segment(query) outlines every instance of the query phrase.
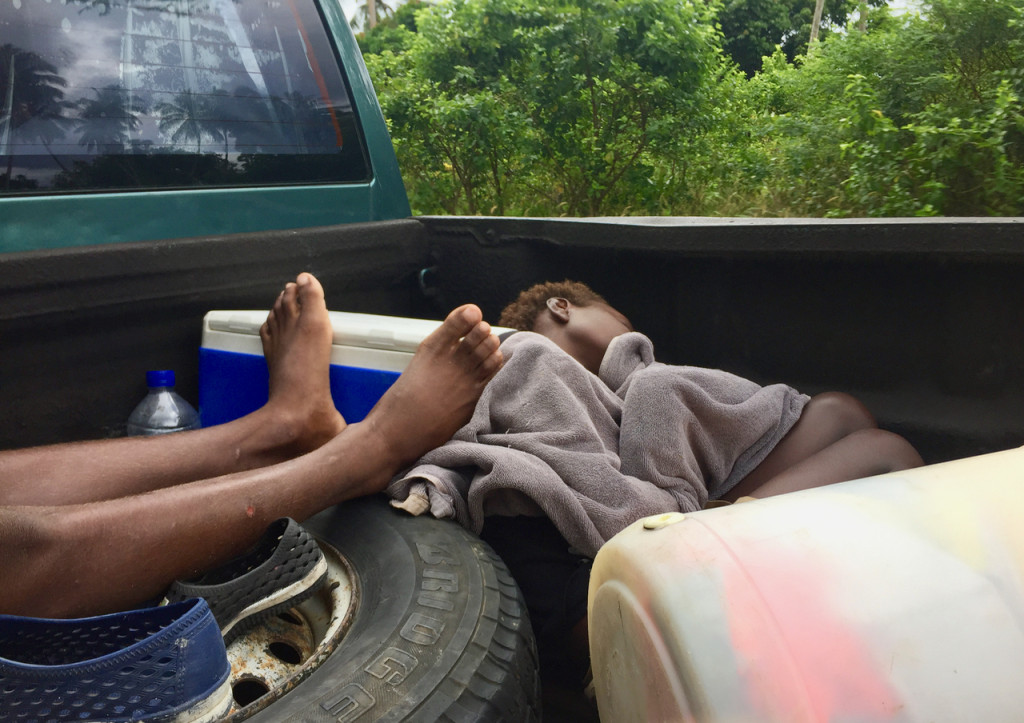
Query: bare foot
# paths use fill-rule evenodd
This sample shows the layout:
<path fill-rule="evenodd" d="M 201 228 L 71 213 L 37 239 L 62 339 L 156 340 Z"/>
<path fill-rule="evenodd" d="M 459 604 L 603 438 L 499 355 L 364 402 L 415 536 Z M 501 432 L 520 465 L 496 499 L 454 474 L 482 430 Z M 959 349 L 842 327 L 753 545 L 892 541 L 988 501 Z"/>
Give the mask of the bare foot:
<path fill-rule="evenodd" d="M 269 372 L 269 401 L 261 411 L 271 417 L 273 425 L 283 435 L 281 443 L 299 453 L 310 451 L 329 441 L 345 428 L 345 421 L 334 406 L 329 387 L 329 371 L 332 330 L 321 284 L 312 274 L 302 273 L 280 293 L 260 331 L 260 335 Z"/>
<path fill-rule="evenodd" d="M 394 472 L 412 463 L 426 452 L 444 443 L 469 420 L 484 388 L 503 363 L 499 340 L 491 331 L 491 326 L 482 320 L 482 312 L 474 305 L 466 305 L 453 310 L 441 325 L 421 343 L 407 368 L 366 418 L 383 445 L 393 456 Z"/>

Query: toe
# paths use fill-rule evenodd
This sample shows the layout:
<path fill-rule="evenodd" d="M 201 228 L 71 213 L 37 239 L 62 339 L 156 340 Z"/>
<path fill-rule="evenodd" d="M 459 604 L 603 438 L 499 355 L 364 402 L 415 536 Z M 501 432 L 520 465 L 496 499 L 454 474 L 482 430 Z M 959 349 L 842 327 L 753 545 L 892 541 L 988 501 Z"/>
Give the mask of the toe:
<path fill-rule="evenodd" d="M 492 336 L 490 325 L 485 321 L 481 321 L 466 333 L 460 343 L 460 347 L 464 350 L 471 353 L 475 351 L 479 345 L 486 341 Z"/>
<path fill-rule="evenodd" d="M 285 287 L 280 298 L 280 307 L 283 312 L 293 316 L 298 314 L 299 309 L 298 296 L 297 298 L 298 287 L 295 282 L 289 282 Z"/>
<path fill-rule="evenodd" d="M 472 304 L 468 304 L 457 308 L 450 313 L 438 329 L 433 332 L 429 338 L 433 337 L 440 343 L 445 345 L 454 344 L 472 330 L 482 319 L 482 313 L 478 307 Z"/>
<path fill-rule="evenodd" d="M 266 320 L 260 328 L 260 336 L 265 340 L 275 334 L 277 330 L 277 325 L 278 321 L 276 309 L 278 308 L 276 303 L 274 307 L 269 311 Z"/>
<path fill-rule="evenodd" d="M 482 360 L 477 369 L 480 379 L 484 380 L 488 380 L 492 377 L 500 370 L 503 365 L 504 361 L 503 355 L 500 350 L 495 349 L 495 351 Z"/>
<path fill-rule="evenodd" d="M 496 335 L 490 333 L 490 326 L 486 334 L 478 343 L 473 344 L 468 350 L 472 357 L 478 364 L 483 362 L 497 352 L 500 345 L 500 341 Z M 463 342 L 463 346 L 466 346 L 471 336 L 467 335 Z M 479 325 L 471 333 L 475 332 Z"/>
<path fill-rule="evenodd" d="M 298 303 L 304 307 L 308 307 L 314 303 L 319 303 L 324 301 L 324 290 L 318 279 L 310 273 L 302 272 L 297 278 L 295 283 Z"/>

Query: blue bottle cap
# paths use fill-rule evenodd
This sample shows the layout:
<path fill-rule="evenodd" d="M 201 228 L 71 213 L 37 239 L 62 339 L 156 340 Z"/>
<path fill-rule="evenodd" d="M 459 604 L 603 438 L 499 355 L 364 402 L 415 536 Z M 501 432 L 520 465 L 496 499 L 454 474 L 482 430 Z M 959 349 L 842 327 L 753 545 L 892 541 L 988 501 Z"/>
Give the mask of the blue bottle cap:
<path fill-rule="evenodd" d="M 146 378 L 148 387 L 171 387 L 175 386 L 175 374 L 173 370 L 153 370 L 147 372 Z"/>

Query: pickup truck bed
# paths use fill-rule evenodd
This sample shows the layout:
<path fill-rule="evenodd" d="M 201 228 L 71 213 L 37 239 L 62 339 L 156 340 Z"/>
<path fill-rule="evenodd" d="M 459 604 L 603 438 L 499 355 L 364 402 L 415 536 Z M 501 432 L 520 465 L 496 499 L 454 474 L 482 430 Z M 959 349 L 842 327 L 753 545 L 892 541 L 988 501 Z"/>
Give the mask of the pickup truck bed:
<path fill-rule="evenodd" d="M 576 278 L 591 284 L 652 338 L 661 361 L 722 368 L 761 382 L 783 381 L 811 394 L 831 389 L 847 391 L 863 399 L 886 427 L 905 435 L 930 463 L 1003 449 L 1024 442 L 1024 332 L 1019 321 L 1024 303 L 1022 225 L 1017 219 L 909 220 L 536 219 L 425 217 L 394 221 L 0 255 L 0 406 L 6 413 L 0 448 L 118 435 L 144 387 L 144 370 L 157 367 L 175 368 L 182 393 L 196 400 L 197 353 L 203 313 L 213 308 L 265 308 L 284 282 L 303 269 L 319 275 L 331 309 L 438 319 L 454 305 L 473 300 L 491 321 L 522 287 L 545 279 Z"/>

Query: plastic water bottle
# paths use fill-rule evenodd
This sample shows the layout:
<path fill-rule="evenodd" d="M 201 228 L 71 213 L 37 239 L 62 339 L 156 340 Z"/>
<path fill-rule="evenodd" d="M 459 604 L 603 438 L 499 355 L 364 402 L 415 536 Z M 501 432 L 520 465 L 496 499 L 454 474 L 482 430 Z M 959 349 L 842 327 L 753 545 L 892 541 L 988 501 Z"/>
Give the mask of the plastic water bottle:
<path fill-rule="evenodd" d="M 148 394 L 136 407 L 129 417 L 127 425 L 127 434 L 131 436 L 163 434 L 200 428 L 200 419 L 196 409 L 175 392 L 175 375 L 173 370 L 147 371 Z"/>

